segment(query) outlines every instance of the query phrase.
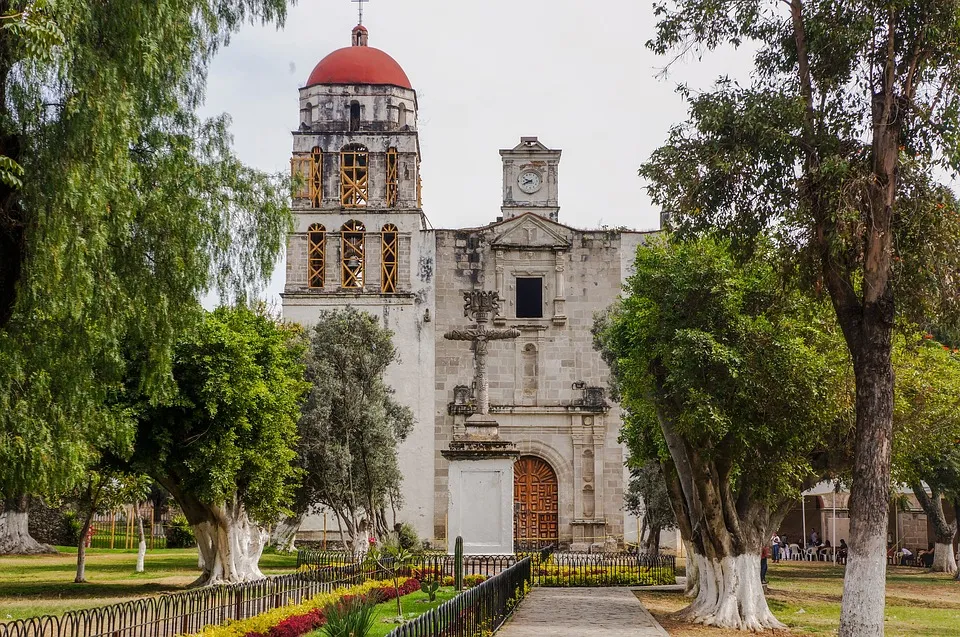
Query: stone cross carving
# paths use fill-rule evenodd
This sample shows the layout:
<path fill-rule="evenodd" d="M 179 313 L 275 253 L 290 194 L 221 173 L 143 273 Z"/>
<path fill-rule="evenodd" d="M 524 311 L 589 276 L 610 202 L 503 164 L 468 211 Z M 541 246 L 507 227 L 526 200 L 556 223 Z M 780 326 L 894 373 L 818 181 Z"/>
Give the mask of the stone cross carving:
<path fill-rule="evenodd" d="M 475 381 L 477 389 L 477 413 L 483 415 L 489 414 L 489 402 L 487 372 L 487 343 L 492 340 L 514 339 L 520 336 L 519 329 L 487 329 L 486 324 L 499 313 L 499 296 L 497 291 L 464 291 L 464 315 L 476 321 L 476 327 L 467 329 L 455 329 L 444 334 L 444 339 L 467 341 L 471 342 L 474 355 Z"/>

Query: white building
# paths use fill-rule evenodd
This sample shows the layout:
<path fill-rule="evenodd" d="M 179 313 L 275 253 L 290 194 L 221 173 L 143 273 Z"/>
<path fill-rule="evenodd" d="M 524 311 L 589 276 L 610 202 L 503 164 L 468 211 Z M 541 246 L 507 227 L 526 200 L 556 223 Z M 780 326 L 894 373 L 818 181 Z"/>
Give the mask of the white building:
<path fill-rule="evenodd" d="M 502 313 L 495 325 L 520 329 L 521 338 L 489 344 L 490 410 L 501 424 L 501 436 L 515 442 L 522 454 L 515 470 L 515 528 L 519 540 L 534 543 L 560 542 L 581 545 L 636 537 L 635 521 L 622 510 L 625 450 L 618 443 L 619 408 L 605 397 L 608 370 L 591 345 L 592 317 L 615 299 L 645 233 L 614 230 L 579 230 L 560 224 L 559 189 L 560 151 L 548 148 L 535 137 L 523 137 L 515 147 L 500 151 L 503 163 L 503 200 L 500 212 L 491 211 L 491 224 L 477 228 L 431 229 L 420 206 L 417 96 L 405 72 L 388 54 L 367 45 L 368 31 L 359 25 L 353 31 L 352 46 L 333 51 L 316 65 L 300 95 L 300 123 L 294 134 L 292 169 L 304 177 L 305 186 L 293 202 L 297 228 L 288 239 L 283 310 L 286 319 L 309 325 L 323 308 L 353 306 L 378 316 L 394 332 L 401 359 L 387 378 L 400 400 L 412 408 L 417 424 L 400 452 L 406 502 L 397 520 L 412 523 L 422 537 L 439 541 L 446 537 L 447 462 L 440 454 L 473 409 L 472 358 L 468 344 L 443 340 L 444 331 L 468 325 L 463 313 L 463 290 L 498 290 Z M 434 210 L 431 218 L 442 221 L 444 210 Z"/>

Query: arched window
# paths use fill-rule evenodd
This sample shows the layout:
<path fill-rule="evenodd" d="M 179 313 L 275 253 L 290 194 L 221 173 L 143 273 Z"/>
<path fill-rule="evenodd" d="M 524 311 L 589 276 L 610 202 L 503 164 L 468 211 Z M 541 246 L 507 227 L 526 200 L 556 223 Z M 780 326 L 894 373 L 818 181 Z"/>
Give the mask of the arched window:
<path fill-rule="evenodd" d="M 313 120 L 313 105 L 308 102 L 302 110 L 302 123 L 308 127 L 312 126 Z"/>
<path fill-rule="evenodd" d="M 407 109 L 404 103 L 400 103 L 398 109 L 398 125 L 401 129 L 407 125 Z"/>
<path fill-rule="evenodd" d="M 364 280 L 364 237 L 365 227 L 360 221 L 350 220 L 341 227 L 341 288 L 363 288 Z"/>
<path fill-rule="evenodd" d="M 353 101 L 350 105 L 350 114 L 349 131 L 360 131 L 361 108 L 359 102 Z"/>
<path fill-rule="evenodd" d="M 396 226 L 392 224 L 387 224 L 382 227 L 381 234 L 381 293 L 395 293 L 397 290 L 398 268 L 398 231 Z"/>
<path fill-rule="evenodd" d="M 359 144 L 351 144 L 341 149 L 341 183 L 340 190 L 342 207 L 365 207 L 368 199 L 368 153 L 366 147 Z"/>
<path fill-rule="evenodd" d="M 308 234 L 308 282 L 310 288 L 324 288 L 325 266 L 325 229 L 323 225 L 319 224 L 313 224 L 309 227 Z"/>
<path fill-rule="evenodd" d="M 322 188 L 322 173 L 323 155 L 320 147 L 313 147 L 311 154 L 311 159 L 309 179 L 309 195 L 312 207 L 317 208 L 321 207 L 323 189 Z"/>
<path fill-rule="evenodd" d="M 387 152 L 386 157 L 386 202 L 389 207 L 395 207 L 398 199 L 398 153 L 396 147 L 390 147 Z"/>

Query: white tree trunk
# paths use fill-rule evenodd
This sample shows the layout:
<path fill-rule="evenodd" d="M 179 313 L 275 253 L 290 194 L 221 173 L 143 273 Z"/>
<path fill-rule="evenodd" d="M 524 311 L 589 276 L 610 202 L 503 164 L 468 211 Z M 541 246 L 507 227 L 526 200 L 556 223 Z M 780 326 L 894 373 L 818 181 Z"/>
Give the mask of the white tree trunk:
<path fill-rule="evenodd" d="M 882 586 L 885 581 L 886 569 L 886 555 L 885 536 L 872 534 L 866 537 L 867 541 L 860 543 L 850 542 L 848 549 L 848 562 L 845 570 L 841 624 L 844 628 L 842 635 L 853 637 L 882 637 L 883 632 L 882 622 L 885 598 L 883 589 L 877 594 L 876 583 L 880 582 Z M 873 620 L 878 616 L 882 619 L 878 627 Z"/>
<path fill-rule="evenodd" d="M 140 573 L 144 572 L 144 563 L 146 551 L 146 546 L 142 516 L 138 515 L 139 537 L 137 560 L 135 572 Z"/>
<path fill-rule="evenodd" d="M 57 553 L 56 549 L 49 545 L 40 543 L 30 536 L 28 529 L 28 511 L 8 507 L 0 515 L 0 554 L 16 554 L 21 555 L 51 553 Z"/>
<path fill-rule="evenodd" d="M 932 572 L 941 572 L 955 574 L 958 568 L 955 555 L 954 554 L 952 544 L 936 543 L 935 546 L 934 558 L 931 569 Z"/>
<path fill-rule="evenodd" d="M 763 591 L 760 579 L 760 556 L 755 554 L 727 557 L 717 560 L 694 554 L 693 558 L 696 562 L 699 575 L 699 591 L 693 603 L 677 615 L 681 619 L 710 626 L 755 631 L 787 628 L 777 620 L 769 609 Z"/>
<path fill-rule="evenodd" d="M 269 534 L 249 519 L 242 505 L 232 503 L 218 506 L 207 506 L 208 520 L 192 526 L 196 539 L 202 565 L 203 573 L 192 585 L 201 586 L 225 583 L 237 583 L 261 579 L 265 577 L 259 569 L 258 564 L 264 547 L 269 538 Z"/>
<path fill-rule="evenodd" d="M 270 543 L 277 551 L 284 552 L 292 552 L 296 551 L 295 540 L 296 542 L 296 536 L 303 521 L 303 516 L 296 516 L 285 518 L 276 526 L 270 539 Z"/>
<path fill-rule="evenodd" d="M 699 584 L 699 556 L 694 552 L 692 542 L 684 540 L 684 544 L 686 556 L 686 573 L 685 596 L 693 598 L 697 597 L 700 589 Z"/>

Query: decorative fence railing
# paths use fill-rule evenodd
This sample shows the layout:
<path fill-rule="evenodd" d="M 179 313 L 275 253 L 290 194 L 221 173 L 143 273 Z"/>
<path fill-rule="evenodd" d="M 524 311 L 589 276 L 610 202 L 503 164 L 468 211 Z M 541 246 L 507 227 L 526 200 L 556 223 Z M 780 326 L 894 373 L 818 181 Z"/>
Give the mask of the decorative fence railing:
<path fill-rule="evenodd" d="M 401 626 L 389 633 L 388 637 L 474 637 L 481 634 L 490 634 L 500 627 L 510 612 L 523 597 L 531 581 L 532 573 L 532 558 L 526 557 L 489 579 L 457 596 L 433 610 Z"/>
<path fill-rule="evenodd" d="M 667 555 L 652 555 L 640 553 L 587 553 L 554 552 L 549 548 L 528 554 L 532 565 L 532 584 L 543 586 L 633 586 L 671 584 L 675 582 L 675 557 Z M 441 554 L 416 555 L 402 570 L 403 574 L 419 577 L 453 578 L 455 562 L 453 555 Z M 525 556 L 499 555 L 465 555 L 463 575 L 492 577 L 514 565 Z M 338 560 L 363 559 L 349 554 L 339 557 L 321 552 L 301 551 L 298 557 L 298 564 L 305 568 L 322 570 Z"/>
<path fill-rule="evenodd" d="M 373 579 L 386 579 L 387 572 L 357 564 L 344 567 L 331 567 L 269 578 L 248 583 L 210 587 L 130 601 L 108 606 L 67 612 L 60 616 L 46 616 L 0 623 L 0 637 L 171 637 L 198 632 L 206 626 L 222 624 L 229 620 L 245 619 L 282 606 L 298 603 L 318 594 Z"/>

